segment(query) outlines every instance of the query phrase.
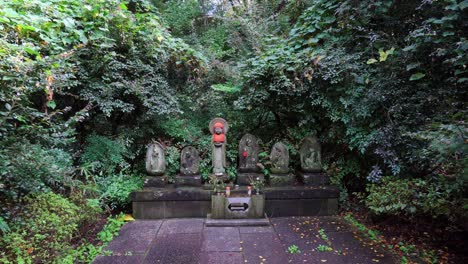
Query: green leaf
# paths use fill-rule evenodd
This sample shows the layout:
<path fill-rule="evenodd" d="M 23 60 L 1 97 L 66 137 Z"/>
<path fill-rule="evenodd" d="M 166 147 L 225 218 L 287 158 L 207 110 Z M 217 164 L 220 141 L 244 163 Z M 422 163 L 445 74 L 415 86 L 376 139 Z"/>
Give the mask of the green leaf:
<path fill-rule="evenodd" d="M 418 80 L 424 77 L 426 75 L 422 73 L 416 73 L 412 75 L 411 76 L 409 80 L 412 81 Z"/>
<path fill-rule="evenodd" d="M 373 64 L 377 62 L 379 62 L 374 58 L 372 58 L 368 60 L 367 63 L 368 65 Z"/>
<path fill-rule="evenodd" d="M 8 111 L 10 111 L 12 107 L 11 106 L 8 102 L 7 104 L 6 102 L 5 107 Z"/>
<path fill-rule="evenodd" d="M 119 6 L 121 10 L 128 10 L 127 5 L 126 7 L 125 3 L 121 3 Z"/>
<path fill-rule="evenodd" d="M 40 55 L 40 53 L 32 48 L 28 47 L 23 47 L 23 50 L 27 52 L 28 54 L 33 55 Z"/>
<path fill-rule="evenodd" d="M 48 101 L 47 103 L 47 107 L 52 108 L 50 109 L 55 109 L 56 107 L 56 102 L 52 100 L 53 101 Z"/>
<path fill-rule="evenodd" d="M 468 0 L 466 0 L 458 4 L 461 10 L 463 10 L 468 7 Z"/>

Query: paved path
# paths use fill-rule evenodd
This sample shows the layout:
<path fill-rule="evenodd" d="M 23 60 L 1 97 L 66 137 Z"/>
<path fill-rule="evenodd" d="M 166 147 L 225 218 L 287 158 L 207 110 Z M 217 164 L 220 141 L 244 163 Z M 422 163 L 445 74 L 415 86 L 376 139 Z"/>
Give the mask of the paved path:
<path fill-rule="evenodd" d="M 350 226 L 345 223 L 338 217 L 285 217 L 281 218 L 271 218 L 272 225 L 268 227 L 205 227 L 203 219 L 195 218 L 185 219 L 149 220 L 139 220 L 125 224 L 122 228 L 119 235 L 106 248 L 113 253 L 109 256 L 99 256 L 94 260 L 93 264 L 146 263 L 197 263 L 204 264 L 271 263 L 275 264 L 298 263 L 395 263 L 389 254 L 380 252 L 368 244 L 364 244 L 360 238 L 356 237 Z M 325 252 L 316 249 L 320 245 L 329 245 L 333 251 Z M 297 246 L 301 253 L 290 253 L 287 248 L 293 245 Z M 322 235 L 318 232 L 323 228 Z"/>

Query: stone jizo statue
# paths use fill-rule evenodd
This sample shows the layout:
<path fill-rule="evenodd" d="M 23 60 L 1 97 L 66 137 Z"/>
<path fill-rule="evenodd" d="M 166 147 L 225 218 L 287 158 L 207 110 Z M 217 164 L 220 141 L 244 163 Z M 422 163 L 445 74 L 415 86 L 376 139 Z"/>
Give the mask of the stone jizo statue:
<path fill-rule="evenodd" d="M 146 170 L 149 175 L 158 176 L 164 175 L 165 170 L 166 168 L 166 164 L 165 159 L 164 150 L 163 146 L 160 143 L 156 142 L 149 145 L 146 155 Z"/>
<path fill-rule="evenodd" d="M 321 146 L 316 137 L 305 137 L 302 142 L 300 149 L 301 167 L 302 171 L 307 172 L 322 172 L 321 153 Z"/>
<path fill-rule="evenodd" d="M 191 146 L 187 146 L 182 149 L 181 154 L 181 164 L 180 171 L 181 175 L 195 175 L 199 174 L 199 154 L 197 150 L 193 147 Z"/>
<path fill-rule="evenodd" d="M 271 173 L 278 174 L 284 174 L 289 172 L 289 152 L 287 148 L 283 143 L 279 142 L 277 142 L 273 147 L 271 151 L 270 157 L 270 161 L 272 165 L 271 170 L 270 168 Z"/>
<path fill-rule="evenodd" d="M 221 176 L 225 175 L 226 171 L 226 146 L 227 142 L 226 138 L 226 134 L 228 130 L 228 123 L 224 119 L 220 118 L 214 118 L 210 123 L 209 128 L 212 135 L 212 143 L 213 148 L 212 157 L 213 173 L 217 176 Z"/>
<path fill-rule="evenodd" d="M 259 170 L 258 165 L 257 167 L 258 161 L 259 147 L 258 140 L 256 137 L 250 134 L 245 134 L 242 138 L 239 143 L 239 171 L 244 172 L 255 172 Z"/>

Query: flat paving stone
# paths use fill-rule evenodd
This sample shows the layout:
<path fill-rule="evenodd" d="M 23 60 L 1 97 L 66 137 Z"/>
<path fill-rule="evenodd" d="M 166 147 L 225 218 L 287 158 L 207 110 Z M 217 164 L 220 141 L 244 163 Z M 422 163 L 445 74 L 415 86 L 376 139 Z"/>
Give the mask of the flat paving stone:
<path fill-rule="evenodd" d="M 355 230 L 340 217 L 284 217 L 270 219 L 272 226 L 232 227 L 204 227 L 204 219 L 197 218 L 191 219 L 139 220 L 127 224 L 123 226 L 118 237 L 111 242 L 106 249 L 112 251 L 112 256 L 98 256 L 93 263 L 101 264 L 138 263 L 162 263 L 166 264 L 193 263 L 207 264 L 228 263 L 271 263 L 275 264 L 298 263 L 368 264 L 381 263 L 398 263 L 391 254 L 368 240 L 357 237 Z M 318 249 L 318 245 L 328 245 L 332 247 L 332 252 L 322 252 Z M 288 246 L 296 245 L 301 252 L 292 253 L 288 251 Z M 318 232 L 322 228 L 329 239 L 323 239 Z"/>
<path fill-rule="evenodd" d="M 200 256 L 200 259 L 199 264 L 239 264 L 244 263 L 242 254 L 239 252 L 202 252 Z"/>
<path fill-rule="evenodd" d="M 154 243 L 152 243 L 151 247 L 146 256 L 143 263 L 191 263 L 197 263 L 199 260 L 200 251 L 201 247 L 201 240 L 202 238 L 200 233 L 196 234 L 173 234 L 158 236 Z"/>
<path fill-rule="evenodd" d="M 258 233 L 273 233 L 274 231 L 275 230 L 271 227 L 270 226 L 266 227 L 258 226 L 260 227 L 240 227 L 239 229 L 241 234 Z"/>
<path fill-rule="evenodd" d="M 109 263 L 116 264 L 137 264 L 142 263 L 143 257 L 142 255 L 137 255 L 135 256 L 99 256 L 94 259 L 93 264 L 111 264 Z"/>
<path fill-rule="evenodd" d="M 240 239 L 239 228 L 235 227 L 205 227 L 203 234 L 203 242 L 202 251 L 218 251 L 216 252 L 225 251 L 223 252 L 229 251 L 240 252 Z"/>
<path fill-rule="evenodd" d="M 288 259 L 284 248 L 281 244 L 279 239 L 275 233 L 253 233 L 251 234 L 241 234 L 241 238 L 243 251 L 245 260 L 247 260 L 247 263 L 264 263 L 281 264 L 288 263 Z"/>
<path fill-rule="evenodd" d="M 142 254 L 148 250 L 149 246 L 157 234 L 162 222 L 161 220 L 150 221 L 144 220 L 139 220 L 131 222 L 124 224 L 119 232 L 119 236 L 115 237 L 114 240 L 109 243 L 105 250 L 112 251 L 113 255 L 117 255 Z"/>
<path fill-rule="evenodd" d="M 204 226 L 204 219 L 200 219 L 191 218 L 187 219 L 169 219 L 165 220 L 162 226 L 158 235 L 174 234 L 191 233 L 199 233 L 203 230 Z"/>

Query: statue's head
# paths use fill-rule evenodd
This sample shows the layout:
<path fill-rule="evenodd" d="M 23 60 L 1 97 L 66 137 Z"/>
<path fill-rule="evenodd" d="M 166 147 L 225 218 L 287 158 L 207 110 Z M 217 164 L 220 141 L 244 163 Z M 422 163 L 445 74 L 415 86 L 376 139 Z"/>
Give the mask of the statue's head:
<path fill-rule="evenodd" d="M 216 124 L 215 122 L 214 128 L 214 132 L 219 135 L 219 134 L 223 134 L 224 126 L 222 123 L 218 122 Z"/>

